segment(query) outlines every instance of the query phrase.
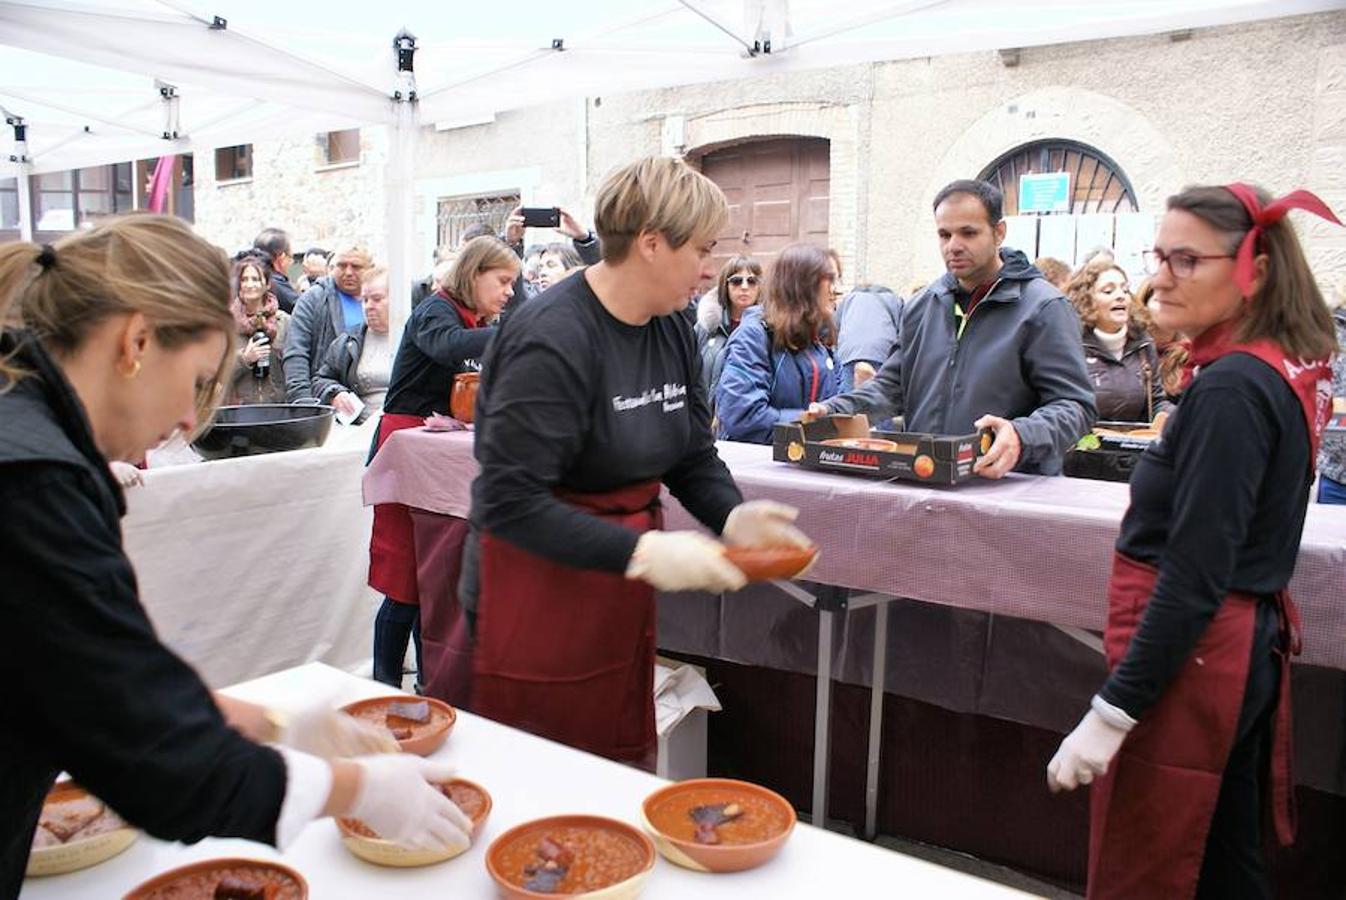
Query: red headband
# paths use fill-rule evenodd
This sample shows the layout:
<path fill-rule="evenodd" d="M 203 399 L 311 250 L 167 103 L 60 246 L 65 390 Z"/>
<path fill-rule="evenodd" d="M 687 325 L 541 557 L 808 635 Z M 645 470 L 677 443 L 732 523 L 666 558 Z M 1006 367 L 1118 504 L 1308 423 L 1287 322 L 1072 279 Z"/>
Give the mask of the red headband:
<path fill-rule="evenodd" d="M 1264 228 L 1280 221 L 1292 209 L 1304 210 L 1335 224 L 1342 224 L 1328 206 L 1314 194 L 1305 190 L 1296 190 L 1262 207 L 1254 189 L 1245 183 L 1234 183 L 1223 186 L 1241 202 L 1253 220 L 1253 226 L 1247 233 L 1239 247 L 1236 257 L 1235 279 L 1244 297 L 1248 297 L 1252 294 L 1251 286 L 1255 275 L 1254 262 L 1257 240 Z"/>

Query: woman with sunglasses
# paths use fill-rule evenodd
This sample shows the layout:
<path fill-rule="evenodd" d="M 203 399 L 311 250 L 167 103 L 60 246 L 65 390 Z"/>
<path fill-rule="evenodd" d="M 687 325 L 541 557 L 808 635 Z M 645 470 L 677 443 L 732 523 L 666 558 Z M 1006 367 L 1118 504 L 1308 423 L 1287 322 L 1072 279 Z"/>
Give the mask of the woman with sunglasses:
<path fill-rule="evenodd" d="M 769 443 L 775 423 L 795 421 L 813 403 L 820 403 L 839 392 L 839 380 L 833 349 L 835 292 L 838 265 L 826 249 L 801 242 L 784 248 L 774 262 L 764 304 L 744 312 L 741 325 L 728 340 L 723 371 L 715 395 L 718 438 L 755 443 Z"/>
<path fill-rule="evenodd" d="M 1297 614 L 1286 590 L 1297 557 L 1319 439 L 1330 411 L 1330 358 L 1338 347 L 1331 320 L 1286 213 L 1294 207 L 1337 221 L 1317 197 L 1300 190 L 1273 202 L 1261 189 L 1235 184 L 1189 188 L 1170 199 L 1148 259 L 1158 324 L 1187 335 L 1192 341 L 1188 386 L 1161 439 L 1142 456 L 1131 479 L 1131 500 L 1116 546 L 1104 643 L 1111 672 L 1079 725 L 1063 742 L 1046 770 L 1053 791 L 1092 783 L 1088 897 L 1272 897 L 1260 832 L 1268 776 L 1276 834 L 1283 844 L 1293 839 L 1292 785 L 1289 778 L 1289 657 L 1298 652 Z"/>
<path fill-rule="evenodd" d="M 706 295 L 698 306 L 696 334 L 701 348 L 702 368 L 702 381 L 707 397 L 713 400 L 723 367 L 728 339 L 741 322 L 744 311 L 758 303 L 762 285 L 762 265 L 749 257 L 740 255 L 729 259 L 721 269 L 714 292 Z"/>

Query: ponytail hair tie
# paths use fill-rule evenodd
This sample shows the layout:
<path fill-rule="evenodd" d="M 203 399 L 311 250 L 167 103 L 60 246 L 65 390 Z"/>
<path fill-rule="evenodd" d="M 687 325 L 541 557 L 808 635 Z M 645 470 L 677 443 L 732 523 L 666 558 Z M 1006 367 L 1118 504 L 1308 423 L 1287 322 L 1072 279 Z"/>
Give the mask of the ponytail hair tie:
<path fill-rule="evenodd" d="M 36 258 L 36 263 L 45 271 L 55 267 L 57 260 L 54 248 L 49 244 L 43 244 Z"/>

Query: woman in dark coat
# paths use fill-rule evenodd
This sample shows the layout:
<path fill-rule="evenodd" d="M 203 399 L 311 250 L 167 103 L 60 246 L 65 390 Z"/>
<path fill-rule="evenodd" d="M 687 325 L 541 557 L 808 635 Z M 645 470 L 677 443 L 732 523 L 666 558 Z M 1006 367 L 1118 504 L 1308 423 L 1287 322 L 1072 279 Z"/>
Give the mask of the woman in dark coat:
<path fill-rule="evenodd" d="M 420 426 L 431 413 L 447 414 L 454 377 L 459 373 L 480 371 L 482 357 L 499 328 L 493 324 L 512 295 L 521 260 L 508 246 L 494 237 L 482 236 L 465 243 L 440 287 L 413 310 L 406 324 L 395 360 L 377 436 L 378 449 L 397 430 Z M 401 504 L 377 504 L 371 538 L 369 585 L 385 596 L 375 620 L 373 671 L 376 680 L 400 687 L 408 640 L 415 641 L 418 678 L 421 668 L 419 601 L 412 522 L 409 509 Z"/>
<path fill-rule="evenodd" d="M 1171 407 L 1165 395 L 1156 348 L 1130 291 L 1126 274 L 1109 258 L 1103 257 L 1088 263 L 1073 275 L 1064 291 L 1080 317 L 1087 368 L 1102 421 L 1155 423 L 1161 427 Z"/>
<path fill-rule="evenodd" d="M 108 221 L 47 247 L 17 241 L 0 247 L 0 451 L 0 617 L 0 721 L 0 838 L 0 898 L 16 898 L 45 796 L 62 769 L 131 824 L 162 839 L 194 842 L 208 836 L 239 837 L 284 847 L 317 815 L 359 817 L 386 838 L 413 845 L 465 844 L 470 822 L 431 784 L 452 774 L 443 765 L 403 755 L 323 760 L 302 749 L 339 756 L 354 746 L 339 714 L 298 718 L 286 725 L 257 706 L 214 699 L 195 671 L 159 640 L 137 593 L 135 574 L 121 544 L 125 497 L 109 471 L 109 460 L 132 461 L 176 431 L 191 433 L 209 417 L 214 396 L 234 361 L 234 324 L 225 257 L 175 217 L 138 215 Z M 280 740 L 286 747 L 265 747 L 253 740 Z"/>

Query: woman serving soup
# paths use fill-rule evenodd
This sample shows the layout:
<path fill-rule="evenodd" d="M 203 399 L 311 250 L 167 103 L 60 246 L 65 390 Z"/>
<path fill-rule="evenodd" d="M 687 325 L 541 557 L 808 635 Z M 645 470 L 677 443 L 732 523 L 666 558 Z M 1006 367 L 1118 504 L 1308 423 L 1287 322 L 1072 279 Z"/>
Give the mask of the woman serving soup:
<path fill-rule="evenodd" d="M 653 702 L 655 590 L 733 590 L 743 585 L 744 575 L 726 560 L 722 543 L 695 531 L 662 532 L 659 490 L 664 484 L 698 520 L 733 544 L 809 544 L 791 524 L 795 510 L 765 501 L 745 502 L 716 451 L 705 396 L 697 387 L 700 358 L 686 309 L 688 296 L 712 275 L 712 247 L 728 213 L 724 197 L 713 183 L 678 160 L 649 157 L 621 168 L 603 181 L 594 215 L 604 259 L 548 290 L 546 303 L 524 305 L 503 330 L 487 355 L 478 396 L 475 451 L 482 470 L 473 487 L 472 521 L 480 540 L 473 711 L 617 760 L 652 765 L 656 746 Z"/>

